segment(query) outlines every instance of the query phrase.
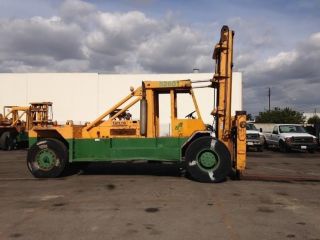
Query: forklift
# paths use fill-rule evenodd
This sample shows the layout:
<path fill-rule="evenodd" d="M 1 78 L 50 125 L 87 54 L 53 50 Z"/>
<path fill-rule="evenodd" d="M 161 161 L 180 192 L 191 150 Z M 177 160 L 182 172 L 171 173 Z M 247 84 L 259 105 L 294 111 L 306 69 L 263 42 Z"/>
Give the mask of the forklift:
<path fill-rule="evenodd" d="M 29 133 L 29 142 L 30 146 L 27 157 L 27 166 L 32 175 L 37 178 L 52 178 L 61 176 L 70 163 L 106 162 L 142 160 L 148 161 L 181 163 L 190 177 L 196 181 L 213 183 L 222 182 L 233 172 L 239 178 L 245 169 L 246 157 L 246 112 L 242 111 L 236 112 L 235 116 L 231 116 L 231 100 L 234 32 L 229 30 L 228 26 L 222 26 L 220 40 L 215 46 L 213 58 L 216 62 L 214 75 L 212 79 L 197 81 L 186 80 L 168 81 L 143 81 L 141 86 L 135 89 L 131 88 L 129 94 L 95 120 L 84 125 L 75 125 L 72 120 L 63 125 L 51 123 L 43 123 L 33 126 Z M 206 87 L 216 89 L 217 95 L 216 99 L 210 99 L 216 104 L 212 112 L 214 122 L 209 131 L 201 116 L 193 89 L 200 87 L 199 83 L 205 83 Z M 170 99 L 170 107 L 171 119 L 169 136 L 160 137 L 159 108 L 161 95 L 167 95 Z M 192 100 L 195 110 L 182 119 L 178 117 L 177 100 L 181 94 L 187 94 Z M 130 107 L 140 103 L 140 118 L 136 121 L 129 112 Z"/>
<path fill-rule="evenodd" d="M 51 123 L 47 120 L 53 117 L 49 117 L 52 112 L 52 102 L 35 102 L 30 104 L 30 106 L 4 106 L 3 113 L 4 114 L 0 114 L 0 149 L 8 151 L 13 150 L 19 148 L 23 148 L 28 147 L 28 132 L 34 125 Z"/>

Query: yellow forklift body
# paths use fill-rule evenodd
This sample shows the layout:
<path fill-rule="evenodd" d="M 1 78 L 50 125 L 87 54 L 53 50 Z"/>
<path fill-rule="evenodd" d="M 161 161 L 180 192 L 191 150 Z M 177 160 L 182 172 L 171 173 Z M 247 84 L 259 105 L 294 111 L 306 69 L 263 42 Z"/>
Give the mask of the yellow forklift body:
<path fill-rule="evenodd" d="M 208 126 L 203 122 L 193 90 L 197 87 L 197 81 L 192 81 L 188 79 L 172 81 L 143 81 L 141 86 L 135 89 L 131 88 L 129 94 L 92 122 L 84 125 L 74 125 L 72 121 L 68 121 L 66 125 L 59 125 L 52 123 L 35 125 L 29 132 L 29 138 L 33 145 L 30 149 L 28 155 L 28 167 L 35 177 L 43 177 L 58 176 L 64 168 L 63 162 L 93 161 L 136 160 L 185 161 L 186 168 L 192 177 L 200 181 L 217 182 L 222 181 L 230 172 L 232 167 L 239 174 L 245 169 L 246 155 L 246 112 L 237 112 L 233 118 L 231 112 L 232 69 L 233 63 L 233 42 L 234 32 L 224 25 L 221 30 L 220 42 L 215 46 L 213 57 L 216 61 L 216 66 L 213 78 L 198 82 L 208 82 L 208 86 L 217 90 L 216 106 L 212 113 L 215 119 L 215 125 L 210 127 L 215 131 L 208 130 Z M 160 137 L 160 126 L 159 97 L 162 93 L 170 96 L 170 134 L 166 137 Z M 177 98 L 180 94 L 189 94 L 193 103 L 194 110 L 184 118 L 179 118 L 177 112 Z M 140 104 L 140 120 L 134 120 L 128 110 L 138 103 Z M 192 116 L 195 111 L 197 116 Z M 58 161 L 61 165 L 55 165 Z"/>

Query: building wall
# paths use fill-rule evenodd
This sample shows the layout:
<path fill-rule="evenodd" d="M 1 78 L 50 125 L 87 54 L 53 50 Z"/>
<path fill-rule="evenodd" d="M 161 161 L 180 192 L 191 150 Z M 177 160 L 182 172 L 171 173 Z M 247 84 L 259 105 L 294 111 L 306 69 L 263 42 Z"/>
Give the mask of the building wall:
<path fill-rule="evenodd" d="M 53 107 L 54 119 L 63 124 L 67 120 L 74 120 L 75 123 L 83 123 L 87 121 L 92 121 L 122 98 L 129 94 L 129 90 L 130 86 L 137 87 L 141 85 L 141 81 L 146 80 L 181 80 L 185 79 L 198 80 L 203 80 L 212 78 L 212 73 L 169 74 L 109 74 L 87 73 L 27 73 L 11 74 L 0 74 L 0 107 L 7 105 L 17 105 L 22 106 L 27 105 L 31 102 L 49 101 L 53 102 Z M 214 91 L 210 88 L 195 89 L 196 95 L 201 114 L 205 122 L 212 123 L 212 116 L 209 114 L 212 112 Z M 242 110 L 242 75 L 238 72 L 233 73 L 233 97 L 232 106 L 233 112 L 237 110 Z M 166 106 L 169 106 L 169 98 L 161 98 L 161 103 L 164 107 L 160 108 L 164 125 L 168 123 L 170 112 Z M 186 95 L 186 98 L 182 98 L 180 106 L 181 110 L 181 114 L 187 114 L 194 109 Z M 135 119 L 139 117 L 139 107 L 137 106 L 130 111 Z"/>
<path fill-rule="evenodd" d="M 303 117 L 304 115 L 306 117 L 305 121 L 307 122 L 309 118 L 314 117 L 316 114 L 319 118 L 320 117 L 320 113 L 311 112 L 313 113 L 310 112 L 308 113 L 303 113 Z"/>

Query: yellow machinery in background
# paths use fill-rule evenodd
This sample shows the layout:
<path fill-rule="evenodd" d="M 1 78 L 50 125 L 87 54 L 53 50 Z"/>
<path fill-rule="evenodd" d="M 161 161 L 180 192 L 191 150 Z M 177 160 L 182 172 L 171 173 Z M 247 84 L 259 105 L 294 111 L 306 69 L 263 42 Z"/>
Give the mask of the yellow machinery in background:
<path fill-rule="evenodd" d="M 28 131 L 34 126 L 40 124 L 46 124 L 51 123 L 52 116 L 50 116 L 52 112 L 51 110 L 52 106 L 52 102 L 36 102 L 29 105 L 31 106 L 4 106 L 3 113 L 4 114 L 0 114 L 0 149 L 5 150 L 12 150 L 16 148 L 24 147 L 28 147 Z"/>
<path fill-rule="evenodd" d="M 28 152 L 27 162 L 30 172 L 36 177 L 57 177 L 63 172 L 69 163 L 78 162 L 125 161 L 139 160 L 177 162 L 183 163 L 186 170 L 194 180 L 205 182 L 222 182 L 233 171 L 239 176 L 245 168 L 246 156 L 246 112 L 238 112 L 232 117 L 231 112 L 232 67 L 233 63 L 233 41 L 234 33 L 225 25 L 221 31 L 220 41 L 215 47 L 213 57 L 216 61 L 215 73 L 212 79 L 194 82 L 190 80 L 164 81 L 143 81 L 141 86 L 136 89 L 131 88 L 131 92 L 124 98 L 95 120 L 85 125 L 76 125 L 70 120 L 64 125 L 58 125 L 50 123 L 43 123 L 34 126 L 29 132 L 29 141 L 31 147 Z M 208 130 L 202 119 L 193 90 L 199 82 L 209 84 L 205 87 L 215 88 L 217 92 L 217 100 L 211 99 L 216 105 L 212 112 L 215 122 L 212 132 Z M 160 137 L 159 114 L 159 95 L 170 95 L 171 117 L 170 124 L 171 128 L 170 135 L 165 137 Z M 177 100 L 181 94 L 189 95 L 193 102 L 194 111 L 189 114 L 184 118 L 178 117 L 178 107 Z M 129 112 L 130 108 L 140 102 L 140 118 L 135 120 Z"/>

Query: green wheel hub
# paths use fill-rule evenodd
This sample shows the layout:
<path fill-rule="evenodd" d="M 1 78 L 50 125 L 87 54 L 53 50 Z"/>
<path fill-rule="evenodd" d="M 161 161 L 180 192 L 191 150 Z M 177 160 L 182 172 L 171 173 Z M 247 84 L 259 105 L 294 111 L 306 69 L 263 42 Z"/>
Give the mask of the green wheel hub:
<path fill-rule="evenodd" d="M 202 169 L 203 168 L 206 169 L 206 170 L 215 168 L 217 165 L 219 161 L 218 157 L 213 151 L 209 150 L 204 150 L 199 153 L 197 157 L 198 161 L 198 163 Z"/>
<path fill-rule="evenodd" d="M 36 157 L 36 161 L 40 169 L 47 171 L 52 169 L 55 165 L 57 161 L 57 157 L 55 153 L 51 150 L 49 149 L 43 149 L 38 153 Z"/>

